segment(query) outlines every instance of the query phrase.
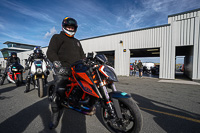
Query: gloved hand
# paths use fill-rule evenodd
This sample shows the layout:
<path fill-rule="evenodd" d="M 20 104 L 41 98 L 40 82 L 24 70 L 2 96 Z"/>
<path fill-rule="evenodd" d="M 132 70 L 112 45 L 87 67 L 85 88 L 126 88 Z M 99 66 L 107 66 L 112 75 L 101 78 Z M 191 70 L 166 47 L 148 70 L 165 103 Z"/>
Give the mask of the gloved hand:
<path fill-rule="evenodd" d="M 28 70 L 29 68 L 29 66 L 25 66 L 25 70 Z"/>
<path fill-rule="evenodd" d="M 54 61 L 53 64 L 54 68 L 56 68 L 57 69 L 62 67 L 61 62 L 59 61 Z"/>
<path fill-rule="evenodd" d="M 51 69 L 51 65 L 49 63 L 47 66 L 47 69 Z"/>
<path fill-rule="evenodd" d="M 60 75 L 67 76 L 68 74 L 68 70 L 67 72 L 66 68 L 62 67 L 61 62 L 59 61 L 54 61 L 53 64 L 55 72 L 55 73 Z"/>
<path fill-rule="evenodd" d="M 58 74 L 65 76 L 67 75 L 67 72 L 65 68 L 64 67 L 60 67 L 62 68 L 58 69 Z"/>

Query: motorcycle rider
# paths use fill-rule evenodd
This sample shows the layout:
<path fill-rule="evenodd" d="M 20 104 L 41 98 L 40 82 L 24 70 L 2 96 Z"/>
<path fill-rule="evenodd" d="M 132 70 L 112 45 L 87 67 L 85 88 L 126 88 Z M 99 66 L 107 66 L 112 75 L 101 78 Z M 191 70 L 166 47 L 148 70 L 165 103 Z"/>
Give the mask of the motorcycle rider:
<path fill-rule="evenodd" d="M 62 22 L 62 31 L 58 34 L 53 35 L 50 41 L 47 52 L 47 56 L 50 61 L 53 62 L 54 69 L 56 75 L 54 75 L 55 89 L 53 93 L 53 96 L 51 104 L 52 116 L 52 120 L 49 126 L 50 129 L 53 129 L 57 127 L 61 114 L 61 110 L 62 108 L 60 104 L 60 99 L 64 98 L 65 92 L 64 94 L 64 89 L 66 85 L 67 78 L 70 72 L 70 65 L 76 61 L 80 60 L 85 58 L 84 52 L 82 47 L 80 41 L 75 38 L 74 37 L 75 34 L 77 30 L 78 25 L 76 20 L 72 18 L 68 17 L 65 17 Z"/>
<path fill-rule="evenodd" d="M 15 52 L 11 52 L 11 56 L 9 58 L 8 56 L 6 67 L 1 79 L 0 84 L 1 85 L 3 85 L 5 79 L 7 75 L 8 69 L 8 67 L 14 63 L 20 63 L 20 59 L 21 58 L 17 57 L 17 53 Z"/>
<path fill-rule="evenodd" d="M 32 54 L 30 54 L 28 60 L 26 62 L 25 66 L 25 70 L 26 70 L 30 69 L 29 70 L 28 74 L 26 78 L 27 82 L 26 84 L 26 88 L 24 92 L 25 93 L 29 92 L 30 88 L 31 76 L 31 68 L 30 70 L 32 63 L 33 63 L 35 59 L 41 59 L 45 61 L 47 65 L 48 63 L 49 65 L 49 61 L 46 56 L 47 55 L 44 55 L 40 47 L 35 47 Z M 49 75 L 49 71 L 47 70 L 46 74 Z M 47 79 L 46 76 L 45 79 Z M 46 82 L 47 84 L 47 81 Z"/>

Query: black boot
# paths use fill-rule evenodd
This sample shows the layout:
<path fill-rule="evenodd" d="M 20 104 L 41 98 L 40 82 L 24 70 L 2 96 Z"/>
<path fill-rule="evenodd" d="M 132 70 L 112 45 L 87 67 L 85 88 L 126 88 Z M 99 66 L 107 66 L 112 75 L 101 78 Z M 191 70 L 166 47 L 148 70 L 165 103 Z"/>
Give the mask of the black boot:
<path fill-rule="evenodd" d="M 27 89 L 23 92 L 26 93 L 30 91 L 30 78 L 27 78 L 26 88 Z"/>
<path fill-rule="evenodd" d="M 27 83 L 26 85 L 26 89 L 25 89 L 24 93 L 26 93 L 30 91 L 30 84 Z"/>
<path fill-rule="evenodd" d="M 0 85 L 3 85 L 5 79 L 5 75 L 4 74 L 0 80 Z"/>
<path fill-rule="evenodd" d="M 52 110 L 53 114 L 52 112 L 52 118 L 50 119 L 52 119 L 49 125 L 50 130 L 51 129 L 55 129 L 58 125 L 61 115 L 61 110 L 57 107 L 53 107 Z"/>

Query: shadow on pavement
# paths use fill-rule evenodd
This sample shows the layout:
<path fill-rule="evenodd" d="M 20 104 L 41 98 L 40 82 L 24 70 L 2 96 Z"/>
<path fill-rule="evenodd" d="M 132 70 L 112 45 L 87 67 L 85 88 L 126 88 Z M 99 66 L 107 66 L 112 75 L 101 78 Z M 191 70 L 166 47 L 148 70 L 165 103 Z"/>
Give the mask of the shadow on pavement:
<path fill-rule="evenodd" d="M 8 92 L 13 91 L 13 90 L 18 88 L 15 84 L 11 83 L 9 84 L 13 84 L 13 86 L 7 87 L 6 84 L 0 85 L 1 88 L 4 88 L 2 89 L 0 89 L 0 94 Z M 25 86 L 23 84 L 20 86 L 18 87 Z"/>
<path fill-rule="evenodd" d="M 131 94 L 133 98 L 137 103 L 138 101 L 138 107 L 139 105 L 140 109 L 154 116 L 153 118 L 155 122 L 156 123 L 164 130 L 169 133 L 196 133 L 200 131 L 200 129 L 199 122 L 195 122 L 190 120 L 186 120 L 185 118 L 192 118 L 192 119 L 200 121 L 200 115 L 198 114 L 193 113 L 177 108 L 163 103 L 146 98 L 136 94 Z M 184 116 L 181 118 L 176 117 L 176 115 L 180 116 Z M 170 114 L 175 114 L 172 116 L 168 115 Z M 145 118 L 142 119 L 145 121 Z M 161 112 L 165 112 L 165 114 L 163 113 Z M 160 105 L 162 106 L 159 106 Z M 166 107 L 163 107 L 164 106 Z"/>
<path fill-rule="evenodd" d="M 49 102 L 47 98 L 46 98 L 39 101 L 34 104 L 27 107 L 16 114 L 10 117 L 1 123 L 0 124 L 0 132 L 3 133 L 18 133 L 27 132 L 34 131 L 32 132 L 47 133 L 56 133 L 58 132 L 56 131 L 60 129 L 52 130 L 49 130 L 48 126 L 50 121 L 51 121 L 51 112 L 49 109 Z M 59 125 L 61 125 L 60 133 L 67 133 L 65 132 L 74 133 L 80 132 L 82 133 L 86 133 L 86 129 L 85 116 L 76 112 L 72 110 L 65 110 L 63 116 L 60 121 Z M 33 124 L 32 123 L 31 129 L 27 129 L 32 122 L 33 121 L 34 121 L 36 117 L 40 117 L 42 121 L 41 123 L 38 121 Z M 41 126 L 41 124 L 43 125 L 44 129 L 40 131 L 37 131 L 38 126 Z"/>
<path fill-rule="evenodd" d="M 60 121 L 61 124 L 62 122 L 62 125 L 60 133 L 67 133 L 65 132 L 72 133 L 87 133 L 86 128 L 86 119 L 85 115 L 82 114 L 73 110 L 69 109 L 64 109 L 64 110 L 63 114 L 64 113 Z"/>

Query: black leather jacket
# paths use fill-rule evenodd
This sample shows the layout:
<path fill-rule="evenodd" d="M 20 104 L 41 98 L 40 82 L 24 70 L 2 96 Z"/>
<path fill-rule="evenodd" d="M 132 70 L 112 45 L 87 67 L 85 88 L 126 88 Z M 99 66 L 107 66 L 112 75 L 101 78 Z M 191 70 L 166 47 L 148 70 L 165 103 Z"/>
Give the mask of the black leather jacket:
<path fill-rule="evenodd" d="M 81 59 L 84 59 L 85 57 L 82 46 L 81 45 L 80 41 L 73 37 L 69 37 L 62 31 L 61 30 L 60 34 L 55 34 L 51 39 L 48 47 L 47 54 L 48 59 L 53 63 L 55 61 L 60 61 L 62 65 L 62 67 L 65 67 L 70 68 L 70 65 L 75 62 Z"/>
<path fill-rule="evenodd" d="M 10 57 L 12 56 L 8 57 L 7 62 L 7 67 L 11 65 L 13 65 L 11 64 L 18 62 L 16 63 L 20 63 L 20 61 L 19 57 Z"/>

